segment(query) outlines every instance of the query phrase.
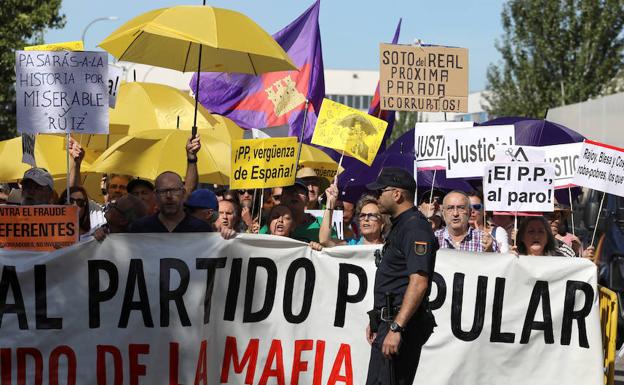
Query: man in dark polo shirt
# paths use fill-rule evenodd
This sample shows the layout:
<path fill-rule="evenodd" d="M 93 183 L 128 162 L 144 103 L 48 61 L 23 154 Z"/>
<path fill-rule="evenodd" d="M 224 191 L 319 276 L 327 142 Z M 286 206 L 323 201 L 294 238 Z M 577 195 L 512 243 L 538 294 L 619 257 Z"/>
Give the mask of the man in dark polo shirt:
<path fill-rule="evenodd" d="M 159 175 L 155 181 L 155 193 L 156 199 L 159 209 L 159 213 L 138 220 L 130 226 L 130 233 L 161 233 L 209 232 L 213 231 L 211 225 L 188 214 L 183 210 L 183 206 L 185 195 L 185 190 L 184 185 L 180 176 L 173 172 L 168 171 Z"/>

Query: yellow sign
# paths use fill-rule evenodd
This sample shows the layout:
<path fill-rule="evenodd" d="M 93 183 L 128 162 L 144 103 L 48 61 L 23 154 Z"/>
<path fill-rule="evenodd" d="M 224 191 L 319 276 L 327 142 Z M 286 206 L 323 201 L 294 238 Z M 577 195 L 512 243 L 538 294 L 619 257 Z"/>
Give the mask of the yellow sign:
<path fill-rule="evenodd" d="M 616 346 L 618 314 L 618 301 L 616 293 L 604 287 L 599 287 L 599 301 L 600 311 L 601 329 L 603 340 L 605 384 L 610 385 L 614 384 Z"/>
<path fill-rule="evenodd" d="M 317 121 L 311 143 L 342 151 L 370 166 L 374 160 L 384 136 L 387 126 L 387 122 L 357 110 L 328 99 L 324 99 Z"/>
<path fill-rule="evenodd" d="M 29 46 L 24 48 L 25 51 L 59 51 L 63 50 L 70 51 L 84 51 L 83 41 L 70 41 L 72 42 L 67 42 L 48 44 Z"/>
<path fill-rule="evenodd" d="M 293 185 L 295 180 L 298 142 L 296 137 L 288 137 L 284 138 L 250 139 L 233 140 L 232 143 L 230 188 L 235 189 L 265 188 Z"/>

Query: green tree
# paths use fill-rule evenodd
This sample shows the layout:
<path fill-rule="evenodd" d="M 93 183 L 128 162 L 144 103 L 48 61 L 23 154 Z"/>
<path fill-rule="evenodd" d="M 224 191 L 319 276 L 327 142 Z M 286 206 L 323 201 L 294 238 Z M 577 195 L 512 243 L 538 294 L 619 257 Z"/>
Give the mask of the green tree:
<path fill-rule="evenodd" d="M 28 45 L 39 44 L 43 43 L 43 33 L 46 29 L 63 27 L 65 23 L 65 16 L 60 14 L 61 0 L 3 0 L 0 9 L 0 140 L 16 136 L 15 97 L 14 83 L 15 79 L 15 51 L 22 49 Z"/>
<path fill-rule="evenodd" d="M 502 64 L 489 66 L 487 74 L 487 89 L 492 92 L 485 96 L 490 105 L 485 107 L 490 114 L 496 116 L 516 116 L 544 117 L 548 108 L 583 101 L 601 94 L 623 66 L 624 37 L 622 33 L 624 24 L 624 0 L 510 0 L 504 7 L 502 14 L 503 38 L 496 46 L 502 56 Z"/>

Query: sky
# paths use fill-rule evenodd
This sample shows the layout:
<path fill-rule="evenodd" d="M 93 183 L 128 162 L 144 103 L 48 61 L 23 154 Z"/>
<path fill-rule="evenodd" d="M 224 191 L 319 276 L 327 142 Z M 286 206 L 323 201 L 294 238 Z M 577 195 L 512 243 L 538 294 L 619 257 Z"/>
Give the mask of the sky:
<path fill-rule="evenodd" d="M 411 44 L 417 38 L 426 43 L 461 47 L 469 49 L 469 88 L 472 93 L 485 89 L 487 66 L 500 62 L 500 55 L 494 45 L 502 36 L 501 15 L 503 0 L 321 0 L 320 26 L 325 69 L 379 70 L 379 42 L 391 42 L 399 18 L 403 18 L 399 44 Z M 86 26 L 96 18 L 114 16 L 119 19 L 100 21 L 93 24 L 86 30 L 85 49 L 92 49 L 108 35 L 132 18 L 150 10 L 182 4 L 196 4 L 201 5 L 201 1 L 151 0 L 110 0 L 104 1 L 82 0 L 63 0 L 62 11 L 66 16 L 67 22 L 63 29 L 46 31 L 45 37 L 46 43 L 79 40 Z M 298 16 L 312 4 L 313 0 L 208 0 L 209 5 L 236 10 L 247 15 L 272 34 L 284 27 Z"/>

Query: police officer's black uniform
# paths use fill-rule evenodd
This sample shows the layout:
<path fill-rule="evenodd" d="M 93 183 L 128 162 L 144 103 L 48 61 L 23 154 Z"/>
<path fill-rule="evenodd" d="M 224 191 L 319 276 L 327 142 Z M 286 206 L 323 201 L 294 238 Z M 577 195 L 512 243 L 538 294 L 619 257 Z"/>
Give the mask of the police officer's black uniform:
<path fill-rule="evenodd" d="M 372 345 L 366 385 L 386 384 L 391 385 L 411 385 L 414 379 L 420 356 L 421 348 L 432 332 L 435 322 L 428 306 L 428 289 L 422 302 L 417 310 L 401 331 L 391 331 L 390 329 L 401 329 L 392 319 L 398 312 L 403 300 L 403 296 L 408 286 L 410 274 L 423 273 L 428 275 L 430 289 L 435 263 L 435 255 L 438 248 L 438 242 L 434 235 L 430 224 L 414 206 L 392 219 L 392 229 L 386 240 L 382 253 L 381 260 L 376 273 L 374 291 L 374 308 L 370 313 L 372 330 L 377 329 L 377 335 Z M 398 168 L 384 168 L 375 183 L 366 186 L 373 191 L 389 187 L 397 187 L 414 192 L 416 187 L 413 177 L 405 170 Z M 385 359 L 382 353 L 382 346 L 387 333 L 401 332 L 401 343 L 398 354 L 391 360 Z M 391 294 L 393 307 L 388 310 L 386 306 L 387 292 Z"/>

